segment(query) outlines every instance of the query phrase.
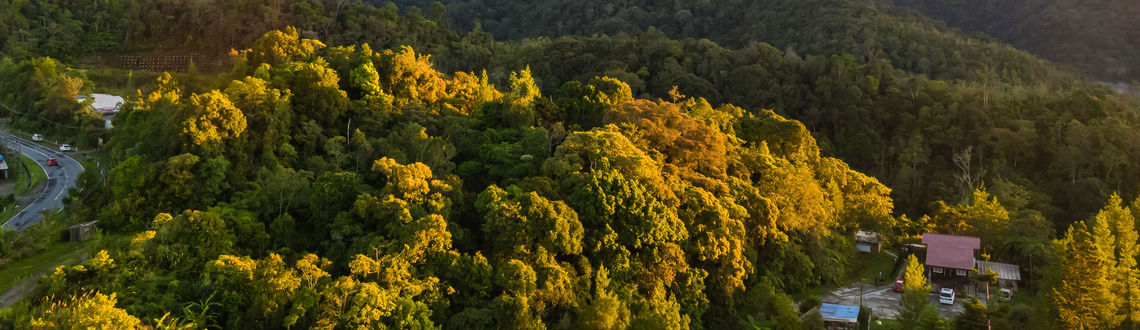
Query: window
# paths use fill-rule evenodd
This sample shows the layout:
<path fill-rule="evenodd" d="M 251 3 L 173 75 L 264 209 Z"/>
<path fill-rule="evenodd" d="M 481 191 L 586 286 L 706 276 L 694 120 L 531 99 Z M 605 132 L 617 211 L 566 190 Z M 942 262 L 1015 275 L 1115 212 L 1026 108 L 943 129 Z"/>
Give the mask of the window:
<path fill-rule="evenodd" d="M 943 273 L 943 269 L 940 267 L 932 267 L 932 272 L 935 273 L 941 274 Z"/>
<path fill-rule="evenodd" d="M 959 269 L 956 272 L 957 275 L 960 276 L 967 276 L 967 270 Z"/>

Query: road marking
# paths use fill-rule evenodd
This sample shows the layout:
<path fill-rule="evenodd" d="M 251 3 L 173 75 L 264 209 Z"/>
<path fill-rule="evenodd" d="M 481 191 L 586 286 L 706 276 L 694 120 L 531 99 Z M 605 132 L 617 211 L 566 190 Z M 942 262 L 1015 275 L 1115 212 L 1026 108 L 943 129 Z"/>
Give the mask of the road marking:
<path fill-rule="evenodd" d="M 42 163 L 46 158 L 53 158 L 38 149 L 44 149 L 51 153 L 51 150 L 46 147 L 27 141 L 5 132 L 7 136 L 4 140 L 12 142 L 21 146 L 19 153 L 29 155 L 24 151 L 31 151 L 45 158 L 40 160 L 32 159 L 44 172 L 47 180 L 44 181 L 59 181 L 53 180 L 51 175 Z M 32 209 L 35 204 L 42 202 L 53 187 L 53 185 L 47 185 L 43 191 L 30 203 L 0 227 L 9 228 L 9 224 L 15 224 L 15 230 L 21 230 L 26 227 L 28 221 L 17 223 L 14 221 L 19 219 L 25 215 L 29 209 Z M 65 154 L 61 153 L 54 153 L 64 160 L 69 160 L 79 165 L 81 173 L 85 169 L 82 164 Z M 68 183 L 64 182 L 62 188 L 54 199 L 58 201 L 61 198 L 63 193 L 67 191 L 69 187 Z M 66 169 L 64 167 L 64 181 L 68 178 Z M 50 209 L 46 207 L 39 211 Z M 61 207 L 57 212 L 63 211 Z M 55 205 L 50 206 L 55 208 Z"/>

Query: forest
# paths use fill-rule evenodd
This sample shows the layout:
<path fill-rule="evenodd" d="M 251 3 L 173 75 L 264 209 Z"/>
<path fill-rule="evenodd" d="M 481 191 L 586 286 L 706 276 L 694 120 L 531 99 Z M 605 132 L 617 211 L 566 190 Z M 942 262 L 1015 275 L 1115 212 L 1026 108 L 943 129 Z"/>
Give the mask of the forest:
<path fill-rule="evenodd" d="M 1107 1 L 1087 2 L 1067 0 L 999 1 L 909 1 L 893 1 L 897 6 L 913 9 L 966 31 L 985 33 L 1017 47 L 1031 51 L 1047 59 L 1075 67 L 1099 79 L 1114 82 L 1133 82 L 1140 79 L 1140 61 L 1135 54 L 1140 51 L 1140 23 L 1130 17 L 1140 16 L 1140 7 L 1128 1 Z"/>
<path fill-rule="evenodd" d="M 981 237 L 986 256 L 1021 265 L 1030 299 L 989 309 L 975 303 L 956 319 L 931 316 L 933 306 L 912 302 L 899 320 L 900 328 L 1127 328 L 1140 321 L 1135 222 L 1140 218 L 1140 137 L 1136 103 L 1031 54 L 991 40 L 969 37 L 925 18 L 872 1 L 773 2 L 762 24 L 730 24 L 742 11 L 682 0 L 670 6 L 592 3 L 582 12 L 542 2 L 396 4 L 322 0 L 224 2 L 106 1 L 76 3 L 0 0 L 0 56 L 0 100 L 13 127 L 76 136 L 79 148 L 101 148 L 106 171 L 84 171 L 61 213 L 22 233 L 0 232 L 0 265 L 37 255 L 69 224 L 97 218 L 104 232 L 85 261 L 53 268 L 30 296 L 0 313 L 0 328 L 148 327 L 162 329 L 217 328 L 818 328 L 820 320 L 799 318 L 814 289 L 846 284 L 847 274 L 860 267 L 851 237 L 860 229 L 881 232 L 889 246 L 918 242 L 925 231 Z M 195 50 L 211 54 L 214 64 L 182 73 L 130 72 L 94 66 L 84 58 L 104 54 L 166 54 Z M 126 92 L 129 100 L 110 131 L 75 102 L 75 95 L 108 89 Z M 783 33 L 807 17 L 824 21 L 798 34 Z M 536 22 L 516 22 L 517 12 L 537 9 Z"/>

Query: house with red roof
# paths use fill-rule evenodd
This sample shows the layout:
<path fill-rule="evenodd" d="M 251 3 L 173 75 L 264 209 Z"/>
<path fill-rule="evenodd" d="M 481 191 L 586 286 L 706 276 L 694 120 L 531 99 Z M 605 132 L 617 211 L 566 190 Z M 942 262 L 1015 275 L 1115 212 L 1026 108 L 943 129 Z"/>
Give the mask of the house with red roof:
<path fill-rule="evenodd" d="M 975 251 L 980 249 L 980 238 L 974 237 L 928 233 L 922 235 L 922 242 L 927 246 L 925 259 L 930 279 L 939 278 L 953 278 L 968 277 L 971 269 L 975 267 Z"/>

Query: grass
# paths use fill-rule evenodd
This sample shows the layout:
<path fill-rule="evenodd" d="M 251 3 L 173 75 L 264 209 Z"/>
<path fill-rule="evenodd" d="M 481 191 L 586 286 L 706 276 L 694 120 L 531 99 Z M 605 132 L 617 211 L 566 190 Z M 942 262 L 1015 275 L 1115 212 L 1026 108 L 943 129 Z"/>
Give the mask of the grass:
<path fill-rule="evenodd" d="M 37 162 L 21 154 L 20 159 L 27 167 L 28 173 L 31 177 L 30 184 L 26 184 L 24 189 L 21 195 L 28 193 L 32 187 L 35 187 L 42 183 L 46 180 L 46 174 Z"/>
<path fill-rule="evenodd" d="M 865 278 L 866 283 L 874 284 L 877 277 L 879 285 L 893 282 L 893 269 L 895 262 L 895 257 L 885 253 L 871 254 L 865 254 L 861 253 L 856 256 L 852 263 L 852 268 L 848 278 L 851 283 Z"/>
<path fill-rule="evenodd" d="M 15 180 L 13 188 L 13 194 L 17 196 L 22 196 L 28 193 L 34 187 L 42 183 L 46 180 L 46 173 L 32 160 L 22 155 L 17 155 L 21 162 L 28 167 L 26 173 L 23 167 L 16 164 L 9 164 L 11 174 L 12 172 Z M 6 222 L 19 212 L 20 208 L 8 207 L 0 213 L 0 223 Z"/>
<path fill-rule="evenodd" d="M 894 319 L 887 319 L 875 318 L 875 320 L 871 322 L 871 329 L 882 330 L 888 330 L 901 329 L 902 327 L 898 321 Z"/>
<path fill-rule="evenodd" d="M 25 258 L 0 267 L 0 293 L 5 292 L 18 283 L 50 269 L 56 265 L 70 262 L 77 261 L 82 253 L 84 245 L 80 244 L 67 242 L 56 242 L 50 246 L 42 254 Z"/>
<path fill-rule="evenodd" d="M 893 269 L 895 261 L 895 257 L 885 253 L 881 252 L 876 254 L 857 253 L 855 257 L 853 258 L 847 274 L 845 274 L 843 283 L 831 284 L 818 287 L 795 294 L 793 297 L 797 302 L 811 296 L 820 297 L 840 287 L 852 284 L 864 279 L 866 283 L 874 285 L 877 276 L 882 272 L 882 278 L 878 281 L 878 285 L 884 285 L 893 282 Z"/>

